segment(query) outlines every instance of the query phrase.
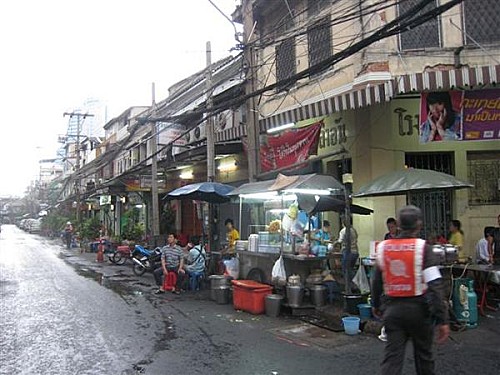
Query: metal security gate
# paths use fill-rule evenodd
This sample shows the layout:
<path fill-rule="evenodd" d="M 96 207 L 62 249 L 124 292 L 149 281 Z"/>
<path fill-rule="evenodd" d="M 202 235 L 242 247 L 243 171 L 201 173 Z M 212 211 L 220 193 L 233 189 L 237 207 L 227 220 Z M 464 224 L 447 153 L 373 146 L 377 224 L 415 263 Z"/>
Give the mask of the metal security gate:
<path fill-rule="evenodd" d="M 446 236 L 448 232 L 448 224 L 453 217 L 452 206 L 452 192 L 448 190 L 436 189 L 435 191 L 412 193 L 408 195 L 408 203 L 416 206 L 422 209 L 423 215 L 423 224 L 422 235 L 426 240 L 438 235 Z M 405 164 L 411 168 L 428 169 L 453 175 L 453 153 L 428 153 L 426 154 L 405 154 Z"/>

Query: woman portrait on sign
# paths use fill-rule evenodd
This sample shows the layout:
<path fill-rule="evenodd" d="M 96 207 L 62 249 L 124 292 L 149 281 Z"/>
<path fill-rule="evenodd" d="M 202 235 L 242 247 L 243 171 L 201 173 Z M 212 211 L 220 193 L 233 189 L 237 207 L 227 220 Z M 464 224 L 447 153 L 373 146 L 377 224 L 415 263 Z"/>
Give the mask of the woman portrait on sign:
<path fill-rule="evenodd" d="M 430 92 L 421 99 L 426 102 L 426 108 L 422 108 L 421 115 L 422 119 L 425 119 L 420 126 L 420 143 L 425 143 L 437 141 L 449 141 L 460 140 L 462 137 L 461 132 L 461 118 L 460 113 L 453 108 L 452 95 L 448 92 Z"/>

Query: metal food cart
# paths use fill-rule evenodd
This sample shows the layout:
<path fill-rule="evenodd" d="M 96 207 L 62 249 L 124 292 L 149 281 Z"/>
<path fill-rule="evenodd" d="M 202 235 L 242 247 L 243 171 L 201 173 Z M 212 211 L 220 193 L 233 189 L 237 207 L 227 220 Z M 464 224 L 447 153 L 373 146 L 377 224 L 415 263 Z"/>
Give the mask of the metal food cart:
<path fill-rule="evenodd" d="M 302 195 L 312 196 L 319 200 L 320 196 L 344 196 L 344 187 L 341 183 L 331 176 L 316 174 L 298 176 L 287 176 L 279 175 L 276 180 L 258 182 L 245 184 L 231 192 L 230 196 L 239 198 L 240 207 L 239 228 L 242 233 L 242 211 L 243 204 L 251 204 L 258 212 L 248 230 L 249 236 L 248 241 L 243 240 L 237 244 L 236 249 L 240 264 L 240 278 L 249 279 L 270 284 L 272 268 L 279 256 L 283 256 L 287 277 L 291 275 L 300 275 L 303 283 L 313 269 L 324 269 L 327 263 L 327 257 L 306 255 L 309 237 L 306 233 L 312 228 L 308 213 L 298 209 L 298 197 Z"/>

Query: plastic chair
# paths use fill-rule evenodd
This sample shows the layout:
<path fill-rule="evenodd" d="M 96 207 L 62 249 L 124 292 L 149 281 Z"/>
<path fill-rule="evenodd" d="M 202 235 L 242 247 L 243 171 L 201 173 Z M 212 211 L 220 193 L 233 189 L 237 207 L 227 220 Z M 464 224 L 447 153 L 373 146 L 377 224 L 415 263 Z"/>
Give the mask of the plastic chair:
<path fill-rule="evenodd" d="M 195 291 L 200 290 L 201 288 L 202 281 L 204 278 L 204 272 L 190 272 L 189 275 L 189 286 L 190 290 Z"/>

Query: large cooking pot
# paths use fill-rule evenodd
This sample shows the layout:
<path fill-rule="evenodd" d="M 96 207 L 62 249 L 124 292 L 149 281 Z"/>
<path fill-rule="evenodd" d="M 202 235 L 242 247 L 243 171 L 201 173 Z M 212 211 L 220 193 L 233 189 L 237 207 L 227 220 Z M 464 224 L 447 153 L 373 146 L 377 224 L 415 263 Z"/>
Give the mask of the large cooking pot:
<path fill-rule="evenodd" d="M 302 286 L 298 285 L 287 285 L 286 289 L 286 293 L 288 301 L 288 303 L 290 307 L 296 307 L 294 308 L 301 307 L 304 294 L 304 290 Z"/>
<path fill-rule="evenodd" d="M 210 285 L 210 295 L 212 300 L 216 302 L 216 292 L 215 292 L 218 288 L 223 287 L 229 286 L 229 282 L 225 275 L 212 275 L 210 277 L 209 275 Z"/>

